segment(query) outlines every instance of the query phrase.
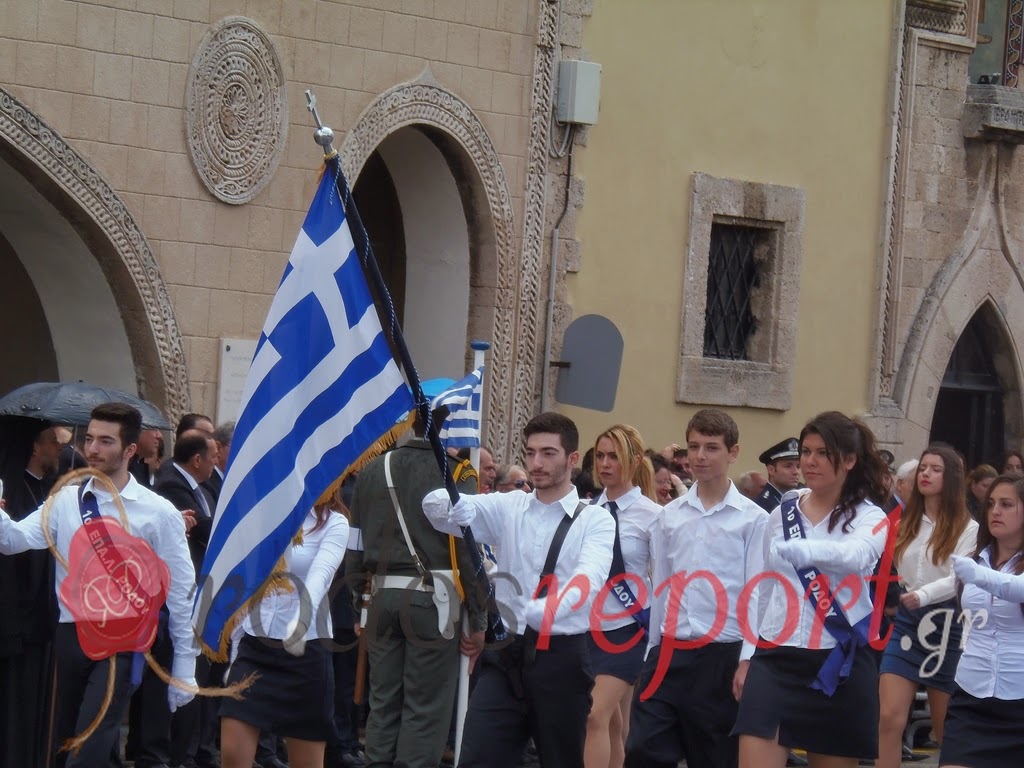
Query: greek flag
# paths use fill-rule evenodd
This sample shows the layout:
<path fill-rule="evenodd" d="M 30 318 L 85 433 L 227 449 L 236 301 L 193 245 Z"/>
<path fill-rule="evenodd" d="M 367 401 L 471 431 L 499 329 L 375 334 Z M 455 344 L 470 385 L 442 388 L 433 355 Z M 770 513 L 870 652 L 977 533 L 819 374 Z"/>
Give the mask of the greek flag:
<path fill-rule="evenodd" d="M 432 409 L 447 405 L 449 413 L 439 431 L 439 436 L 445 447 L 480 447 L 482 396 L 484 366 L 480 366 L 464 378 L 436 396 L 431 403 Z"/>
<path fill-rule="evenodd" d="M 387 437 L 405 428 L 395 426 L 413 407 L 412 396 L 393 358 L 369 291 L 337 191 L 335 174 L 340 172 L 336 160 L 328 164 L 274 297 L 246 379 L 228 467 L 199 584 L 192 622 L 205 646 L 222 655 L 232 616 L 249 600 L 271 575 L 314 503 L 346 470 Z"/>

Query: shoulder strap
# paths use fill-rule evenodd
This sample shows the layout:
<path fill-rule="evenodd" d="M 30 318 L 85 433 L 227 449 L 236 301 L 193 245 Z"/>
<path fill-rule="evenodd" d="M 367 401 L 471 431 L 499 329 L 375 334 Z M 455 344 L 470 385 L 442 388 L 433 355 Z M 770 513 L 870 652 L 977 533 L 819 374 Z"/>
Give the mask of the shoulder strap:
<path fill-rule="evenodd" d="M 479 486 L 479 477 L 477 471 L 469 460 L 459 460 L 452 472 L 453 479 L 456 484 L 468 479 L 476 480 Z"/>
<path fill-rule="evenodd" d="M 540 576 L 540 589 L 537 594 L 537 598 L 546 596 L 548 588 L 545 578 L 551 576 L 554 572 L 558 557 L 569 529 L 580 516 L 582 511 L 589 505 L 581 500 L 572 516 L 563 515 L 557 527 L 550 545 L 542 572 Z"/>
<path fill-rule="evenodd" d="M 386 482 L 393 504 L 404 538 L 417 571 L 424 578 L 427 572 L 415 550 L 397 495 L 391 472 L 391 461 L 392 451 L 385 454 L 384 466 Z"/>

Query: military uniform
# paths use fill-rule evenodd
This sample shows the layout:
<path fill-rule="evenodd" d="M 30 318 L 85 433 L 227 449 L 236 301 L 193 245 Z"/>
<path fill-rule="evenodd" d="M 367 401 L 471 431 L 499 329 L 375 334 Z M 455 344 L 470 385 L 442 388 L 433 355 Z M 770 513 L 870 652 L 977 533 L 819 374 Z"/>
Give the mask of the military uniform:
<path fill-rule="evenodd" d="M 761 453 L 758 460 L 765 465 L 773 464 L 777 460 L 799 458 L 799 441 L 795 438 L 786 438 Z M 770 514 L 781 504 L 783 493 L 769 481 L 761 492 L 753 501 Z"/>
<path fill-rule="evenodd" d="M 450 537 L 435 530 L 422 512 L 422 500 L 428 492 L 443 486 L 433 450 L 426 440 L 417 438 L 390 453 L 390 476 L 417 556 L 423 568 L 432 573 L 422 577 L 401 529 L 384 472 L 387 455 L 377 458 L 360 473 L 353 495 L 351 513 L 356 547 L 361 539 L 362 551 L 349 551 L 348 572 L 369 574 L 373 579 L 372 596 L 365 628 L 370 674 L 370 715 L 367 723 L 365 752 L 368 767 L 402 765 L 411 768 L 436 768 L 442 756 L 450 724 L 458 678 L 460 625 L 439 627 L 438 591 L 447 587 L 454 612 L 459 610 L 457 589 L 449 580 L 452 569 Z M 486 612 L 464 541 L 454 538 L 457 562 L 473 632 L 486 629 Z M 458 479 L 460 493 L 476 493 L 476 476 L 469 464 L 449 457 L 449 467 Z"/>

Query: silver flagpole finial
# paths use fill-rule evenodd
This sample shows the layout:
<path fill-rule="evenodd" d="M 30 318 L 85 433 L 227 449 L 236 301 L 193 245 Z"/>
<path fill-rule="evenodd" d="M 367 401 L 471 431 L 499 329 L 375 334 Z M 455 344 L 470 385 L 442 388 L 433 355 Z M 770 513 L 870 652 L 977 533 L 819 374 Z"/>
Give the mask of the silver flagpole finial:
<path fill-rule="evenodd" d="M 331 155 L 334 151 L 332 144 L 334 136 L 333 132 L 331 128 L 323 124 L 316 108 L 316 98 L 310 89 L 305 91 L 307 103 L 307 108 L 312 115 L 317 125 L 317 129 L 314 133 L 314 141 L 323 148 L 325 155 Z"/>

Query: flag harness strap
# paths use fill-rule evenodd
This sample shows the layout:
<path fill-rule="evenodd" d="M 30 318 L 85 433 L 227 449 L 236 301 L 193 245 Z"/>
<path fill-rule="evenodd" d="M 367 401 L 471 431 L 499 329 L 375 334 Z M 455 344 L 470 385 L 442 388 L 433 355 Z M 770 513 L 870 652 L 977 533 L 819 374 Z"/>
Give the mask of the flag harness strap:
<path fill-rule="evenodd" d="M 404 539 L 420 578 L 392 575 L 379 575 L 374 577 L 374 590 L 382 588 L 410 589 L 430 593 L 438 613 L 438 630 L 445 639 L 454 638 L 454 626 L 458 618 L 458 603 L 453 603 L 450 597 L 449 584 L 454 584 L 454 575 L 452 570 L 427 570 L 416 552 L 397 494 L 391 470 L 391 459 L 394 452 L 387 452 L 384 458 L 385 479 Z"/>

